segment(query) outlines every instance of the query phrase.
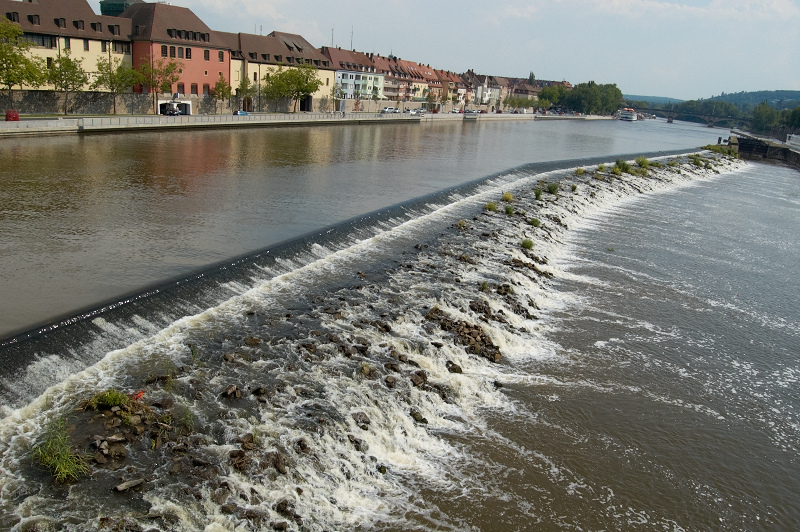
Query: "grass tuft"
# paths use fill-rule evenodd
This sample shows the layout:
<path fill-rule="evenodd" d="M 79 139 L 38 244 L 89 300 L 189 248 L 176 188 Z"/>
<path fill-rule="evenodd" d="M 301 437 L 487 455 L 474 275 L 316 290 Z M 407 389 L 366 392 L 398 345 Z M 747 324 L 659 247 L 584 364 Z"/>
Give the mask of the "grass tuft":
<path fill-rule="evenodd" d="M 541 189 L 538 188 L 534 190 L 536 200 L 540 200 L 541 198 L 542 193 Z"/>
<path fill-rule="evenodd" d="M 539 219 L 537 218 L 533 218 L 529 220 L 528 219 L 528 223 L 534 227 L 539 227 L 541 223 Z"/>
<path fill-rule="evenodd" d="M 32 450 L 32 457 L 49 470 L 57 482 L 64 482 L 77 480 L 79 476 L 87 474 L 90 470 L 83 457 L 72 450 L 66 430 L 66 421 L 63 417 L 51 422 L 45 435 L 43 442 L 35 446 Z"/>
<path fill-rule="evenodd" d="M 599 164 L 597 168 L 597 171 L 599 172 L 603 172 L 607 169 L 606 168 L 605 164 Z"/>
<path fill-rule="evenodd" d="M 112 388 L 94 395 L 85 403 L 86 407 L 96 410 L 102 408 L 121 407 L 129 405 L 131 401 L 129 396 Z"/>
<path fill-rule="evenodd" d="M 532 240 L 530 239 L 526 239 L 522 240 L 521 245 L 524 249 L 528 250 L 532 249 L 534 244 Z"/>
<path fill-rule="evenodd" d="M 501 199 L 505 202 L 510 202 L 514 200 L 513 195 L 509 192 L 504 192 Z"/>
<path fill-rule="evenodd" d="M 628 162 L 621 159 L 617 159 L 614 167 L 614 171 L 615 175 L 621 175 L 621 173 L 631 173 L 631 167 Z M 616 171 L 619 170 L 619 173 Z"/>
<path fill-rule="evenodd" d="M 584 174 L 585 173 L 585 169 L 583 168 L 577 168 L 575 171 L 575 175 L 579 176 Z"/>
<path fill-rule="evenodd" d="M 559 189 L 559 183 L 549 183 L 547 186 L 547 191 L 551 194 L 556 195 Z"/>
<path fill-rule="evenodd" d="M 490 202 L 485 205 L 486 210 L 493 212 L 497 210 L 497 206 L 496 202 Z"/>
<path fill-rule="evenodd" d="M 513 206 L 509 205 L 505 207 L 505 211 L 508 216 L 509 214 L 509 216 L 514 214 L 514 210 Z"/>
<path fill-rule="evenodd" d="M 576 184 L 572 184 L 571 186 L 571 190 L 573 193 L 576 192 L 577 188 L 577 185 Z"/>

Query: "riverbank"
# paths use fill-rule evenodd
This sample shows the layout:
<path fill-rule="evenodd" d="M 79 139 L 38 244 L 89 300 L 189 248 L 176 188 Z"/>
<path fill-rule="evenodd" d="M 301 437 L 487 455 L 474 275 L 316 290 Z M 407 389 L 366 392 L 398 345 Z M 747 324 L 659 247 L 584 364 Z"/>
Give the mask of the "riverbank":
<path fill-rule="evenodd" d="M 564 115 L 508 114 L 491 114 L 469 115 L 450 113 L 435 114 L 429 113 L 423 117 L 404 113 L 392 114 L 368 113 L 267 113 L 245 115 L 202 115 L 170 116 L 154 115 L 40 119 L 0 122 L 0 138 L 39 135 L 91 134 L 134 131 L 185 129 L 247 128 L 266 127 L 286 127 L 315 125 L 324 126 L 347 124 L 416 123 L 449 120 L 464 120 L 470 117 L 483 121 L 490 120 L 580 120 L 611 119 L 611 117 Z"/>
<path fill-rule="evenodd" d="M 243 526 L 317 530 L 362 528 L 409 529 L 448 525 L 460 529 L 476 516 L 458 516 L 415 495 L 426 491 L 459 492 L 450 482 L 459 463 L 471 460 L 458 439 L 487 430 L 482 415 L 514 408 L 501 389 L 522 379 L 515 365 L 541 344 L 540 316 L 552 295 L 552 279 L 560 274 L 553 260 L 563 252 L 566 235 L 588 215 L 632 197 L 715 177 L 748 164 L 706 152 L 699 156 L 671 157 L 534 173 L 518 170 L 513 176 L 486 182 L 468 196 L 454 198 L 406 220 L 361 235 L 350 244 L 331 248 L 315 247 L 306 255 L 288 258 L 263 269 L 263 277 L 221 305 L 183 319 L 67 378 L 28 407 L 8 412 L 0 425 L 0 464 L 3 470 L 0 528 L 71 524 L 78 528 L 232 529 Z M 48 420 L 69 415 L 69 442 L 90 457 L 91 477 L 69 485 L 53 483 L 27 452 L 49 432 Z M 107 387 L 138 394 L 137 407 L 100 405 L 75 413 L 75 407 Z"/>

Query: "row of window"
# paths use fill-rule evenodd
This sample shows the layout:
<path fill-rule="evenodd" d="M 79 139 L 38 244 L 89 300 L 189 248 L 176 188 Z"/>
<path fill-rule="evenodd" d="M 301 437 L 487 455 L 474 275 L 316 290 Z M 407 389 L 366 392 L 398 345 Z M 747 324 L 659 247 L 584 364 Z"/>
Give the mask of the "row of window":
<path fill-rule="evenodd" d="M 18 12 L 6 12 L 6 18 L 12 22 L 19 23 L 20 19 Z M 32 25 L 40 26 L 40 16 L 37 14 L 29 14 L 27 18 Z M 109 32 L 113 35 L 120 35 L 120 25 L 109 25 L 108 28 Z M 73 25 L 77 30 L 85 30 L 85 22 L 82 20 L 73 20 Z M 54 22 L 58 28 L 66 28 L 66 19 L 62 18 L 54 18 Z M 102 32 L 102 23 L 96 22 L 91 22 L 90 27 L 96 32 Z"/>
<path fill-rule="evenodd" d="M 165 58 L 167 57 L 174 58 L 192 60 L 192 48 L 188 47 L 179 47 L 163 45 L 161 47 L 161 56 Z M 210 50 L 205 49 L 204 52 L 204 61 L 210 61 Z M 224 51 L 218 51 L 218 62 L 224 62 Z"/>
<path fill-rule="evenodd" d="M 25 33 L 22 38 L 30 42 L 35 46 L 50 49 L 55 49 L 58 45 L 58 37 L 49 35 L 33 34 Z M 131 53 L 131 44 L 128 42 L 112 42 L 112 51 L 116 53 Z M 69 37 L 64 37 L 64 49 L 68 50 L 72 49 L 72 43 L 73 39 Z M 108 41 L 100 41 L 101 52 L 105 53 L 109 51 Z M 81 39 L 84 51 L 90 51 L 90 39 Z"/>
<path fill-rule="evenodd" d="M 198 95 L 198 84 L 192 83 L 190 86 L 190 95 Z M 185 94 L 185 86 L 183 82 L 179 82 L 177 85 L 177 93 L 181 94 Z M 203 84 L 202 89 L 202 95 L 209 95 L 211 88 L 209 84 Z"/>
<path fill-rule="evenodd" d="M 197 41 L 205 42 L 209 42 L 210 38 L 209 34 L 205 33 L 183 30 L 171 29 L 167 29 L 168 37 L 174 38 Z M 137 35 L 139 34 L 138 32 L 140 27 L 137 25 Z"/>

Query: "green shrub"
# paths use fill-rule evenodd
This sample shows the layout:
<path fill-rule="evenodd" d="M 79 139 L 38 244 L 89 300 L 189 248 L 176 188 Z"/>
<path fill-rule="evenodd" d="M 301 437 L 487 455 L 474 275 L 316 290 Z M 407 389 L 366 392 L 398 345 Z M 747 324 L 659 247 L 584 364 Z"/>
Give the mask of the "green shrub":
<path fill-rule="evenodd" d="M 531 225 L 535 227 L 539 227 L 540 225 L 540 220 L 536 218 L 532 218 L 527 222 Z"/>
<path fill-rule="evenodd" d="M 524 249 L 528 250 L 532 249 L 534 244 L 532 240 L 530 239 L 526 239 L 522 240 L 521 245 Z"/>
<path fill-rule="evenodd" d="M 458 221 L 455 225 L 458 230 L 463 231 L 467 229 L 468 225 L 466 221 L 462 219 Z"/>
<path fill-rule="evenodd" d="M 649 160 L 645 157 L 641 156 L 642 157 L 638 157 L 635 159 L 635 163 L 641 168 L 648 168 L 650 164 Z"/>
<path fill-rule="evenodd" d="M 622 174 L 622 170 L 619 168 L 620 167 L 614 166 L 612 170 L 612 173 L 617 176 L 619 176 Z"/>
<path fill-rule="evenodd" d="M 613 172 L 617 175 L 621 175 L 622 172 L 631 173 L 631 167 L 628 162 L 621 159 L 617 159 L 614 168 L 619 170 L 621 173 Z"/>
<path fill-rule="evenodd" d="M 534 192 L 535 192 L 535 196 L 536 200 L 540 200 L 542 192 L 541 189 L 537 188 Z"/>
<path fill-rule="evenodd" d="M 83 457 L 79 455 L 72 450 L 66 430 L 66 421 L 63 417 L 52 422 L 48 428 L 43 441 L 32 449 L 32 456 L 43 466 L 49 469 L 56 481 L 63 482 L 75 480 L 80 476 L 89 473 L 89 468 Z"/>
<path fill-rule="evenodd" d="M 514 210 L 513 206 L 509 205 L 505 207 L 505 211 L 507 215 L 512 215 L 514 214 Z"/>
<path fill-rule="evenodd" d="M 677 167 L 678 166 L 678 162 L 673 160 L 668 162 L 668 166 L 671 168 Z"/>
<path fill-rule="evenodd" d="M 606 168 L 605 164 L 599 164 L 597 168 L 597 171 L 599 172 L 603 172 L 607 169 Z"/>
<path fill-rule="evenodd" d="M 653 162 L 650 162 L 650 166 L 657 168 L 662 168 L 663 166 L 663 164 L 659 162 L 655 161 L 651 161 Z"/>
<path fill-rule="evenodd" d="M 480 286 L 480 291 L 482 292 L 486 292 L 489 290 L 489 286 L 487 281 L 483 281 Z"/>
<path fill-rule="evenodd" d="M 575 171 L 575 175 L 579 176 L 584 174 L 585 172 L 584 168 L 577 168 Z"/>
<path fill-rule="evenodd" d="M 548 183 L 547 187 L 547 191 L 551 194 L 556 195 L 559 189 L 559 183 Z"/>
<path fill-rule="evenodd" d="M 496 202 L 490 202 L 485 206 L 486 210 L 494 212 L 494 210 L 495 212 L 497 207 Z"/>
<path fill-rule="evenodd" d="M 576 192 L 577 188 L 577 185 L 576 184 L 572 184 L 571 186 L 571 190 L 573 193 Z"/>
<path fill-rule="evenodd" d="M 513 195 L 509 192 L 504 192 L 502 196 L 502 201 L 507 202 L 511 202 L 513 199 Z"/>
<path fill-rule="evenodd" d="M 114 389 L 108 389 L 93 396 L 86 402 L 86 406 L 94 410 L 105 407 L 105 408 L 109 408 L 117 406 L 120 407 L 128 405 L 131 401 L 130 397 L 124 393 L 118 391 Z"/>

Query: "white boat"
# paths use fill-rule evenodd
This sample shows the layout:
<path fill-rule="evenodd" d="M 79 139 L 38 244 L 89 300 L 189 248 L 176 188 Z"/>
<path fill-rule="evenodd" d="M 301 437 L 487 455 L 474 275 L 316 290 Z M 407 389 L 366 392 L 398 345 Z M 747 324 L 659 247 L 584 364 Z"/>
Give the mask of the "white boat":
<path fill-rule="evenodd" d="M 620 111 L 620 117 L 619 115 L 620 120 L 627 121 L 637 121 L 637 115 L 634 109 L 630 108 L 625 108 Z"/>

